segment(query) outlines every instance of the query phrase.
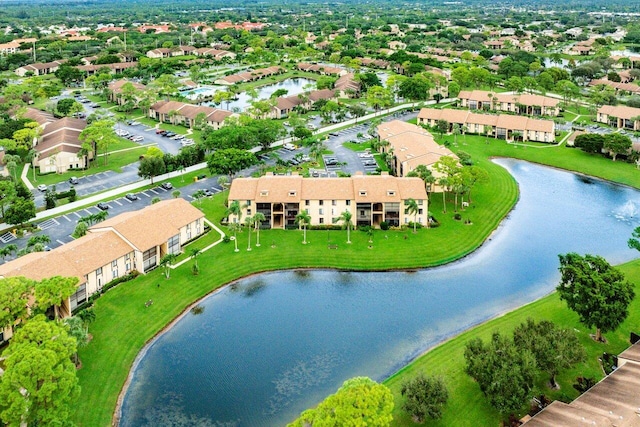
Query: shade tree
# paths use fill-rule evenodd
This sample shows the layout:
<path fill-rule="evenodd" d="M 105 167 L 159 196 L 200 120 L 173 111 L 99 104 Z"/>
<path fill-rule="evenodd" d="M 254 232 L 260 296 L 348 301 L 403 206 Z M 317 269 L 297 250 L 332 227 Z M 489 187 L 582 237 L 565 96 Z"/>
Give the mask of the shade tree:
<path fill-rule="evenodd" d="M 422 423 L 427 419 L 437 420 L 441 418 L 444 407 L 449 397 L 447 388 L 442 378 L 434 377 L 428 377 L 420 372 L 417 376 L 404 382 L 401 387 L 401 394 L 405 399 L 402 406 L 405 411 L 412 417 L 415 422 Z"/>

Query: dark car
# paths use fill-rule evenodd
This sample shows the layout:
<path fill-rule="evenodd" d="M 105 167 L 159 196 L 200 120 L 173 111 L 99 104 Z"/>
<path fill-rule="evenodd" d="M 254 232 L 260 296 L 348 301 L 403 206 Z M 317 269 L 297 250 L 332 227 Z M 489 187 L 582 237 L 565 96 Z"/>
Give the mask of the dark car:
<path fill-rule="evenodd" d="M 169 190 L 173 188 L 173 185 L 169 182 L 165 182 L 161 184 L 161 187 L 166 190 Z"/>
<path fill-rule="evenodd" d="M 109 205 L 107 203 L 103 202 L 99 202 L 96 206 L 100 209 L 104 211 L 109 209 Z"/>
<path fill-rule="evenodd" d="M 176 133 L 172 132 L 166 132 L 166 133 L 162 135 L 165 137 L 172 137 L 176 135 Z"/>
<path fill-rule="evenodd" d="M 210 197 L 214 195 L 214 194 L 211 190 L 207 189 L 203 189 L 205 190 L 202 190 L 205 196 Z"/>
<path fill-rule="evenodd" d="M 125 196 L 126 199 L 132 201 L 138 200 L 140 198 L 135 194 L 131 193 L 127 193 Z"/>

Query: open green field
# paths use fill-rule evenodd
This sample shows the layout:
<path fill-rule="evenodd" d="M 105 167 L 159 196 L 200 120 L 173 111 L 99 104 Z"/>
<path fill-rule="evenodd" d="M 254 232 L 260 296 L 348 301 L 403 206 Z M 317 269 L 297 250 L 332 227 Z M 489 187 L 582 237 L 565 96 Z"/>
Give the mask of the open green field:
<path fill-rule="evenodd" d="M 96 301 L 95 308 L 97 319 L 89 328 L 94 338 L 90 345 L 80 350 L 83 367 L 78 373 L 83 393 L 75 408 L 73 421 L 82 426 L 104 426 L 110 424 L 117 397 L 137 354 L 148 341 L 173 319 L 201 297 L 234 280 L 258 272 L 290 268 L 323 267 L 356 270 L 414 268 L 438 265 L 457 259 L 475 250 L 489 235 L 514 205 L 518 196 L 516 183 L 506 171 L 490 161 L 491 157 L 515 157 L 567 169 L 578 170 L 589 174 L 639 187 L 638 173 L 634 166 L 559 146 L 521 147 L 482 137 L 466 135 L 458 137 L 458 145 L 452 149 L 468 151 L 477 164 L 489 171 L 490 181 L 474 190 L 472 207 L 462 212 L 462 218 L 471 220 L 472 226 L 453 219 L 453 207 L 449 201 L 447 214 L 443 213 L 442 198 L 436 194 L 429 208 L 441 224 L 439 228 L 419 230 L 416 235 L 409 230 L 374 231 L 373 248 L 369 249 L 368 237 L 364 232 L 352 231 L 352 245 L 346 245 L 346 231 L 308 231 L 308 245 L 302 245 L 302 231 L 264 230 L 259 234 L 262 246 L 247 253 L 247 230 L 238 235 L 239 254 L 234 252 L 232 243 L 223 243 L 200 255 L 201 275 L 193 276 L 190 271 L 191 261 L 172 272 L 171 279 L 165 280 L 157 270 L 113 289 Z M 462 425 L 460 418 L 469 420 L 470 425 L 496 425 L 500 417 L 492 411 L 473 382 L 462 373 L 461 350 L 469 336 L 487 337 L 495 329 L 507 331 L 532 313 L 538 317 L 579 326 L 571 312 L 562 308 L 554 295 L 469 331 L 445 344 L 452 347 L 438 347 L 387 381 L 397 396 L 401 380 L 429 366 L 429 373 L 442 374 L 450 388 L 451 399 L 442 425 Z M 218 223 L 224 215 L 224 192 L 197 204 L 211 221 Z M 579 369 L 559 378 L 566 396 L 574 398 L 575 394 L 567 384 L 578 372 L 597 375 L 597 367 L 592 360 Z M 615 334 L 608 334 L 608 351 L 616 353 L 623 348 L 631 320 Z M 397 425 L 407 425 L 411 422 L 396 410 Z M 640 263 L 632 263 L 628 268 L 640 278 Z M 190 247 L 204 247 L 206 242 L 193 242 Z M 328 243 L 338 245 L 336 250 L 328 250 Z M 206 239 L 217 240 L 214 230 Z M 152 306 L 144 307 L 149 298 L 154 301 Z M 451 135 L 438 139 L 453 141 Z"/>

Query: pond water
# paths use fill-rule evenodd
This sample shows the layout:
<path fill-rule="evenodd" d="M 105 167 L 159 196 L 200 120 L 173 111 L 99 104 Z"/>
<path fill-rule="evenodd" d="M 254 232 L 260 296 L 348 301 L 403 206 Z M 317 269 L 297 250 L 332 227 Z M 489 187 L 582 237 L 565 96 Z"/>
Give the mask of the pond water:
<path fill-rule="evenodd" d="M 612 263 L 621 263 L 637 256 L 625 243 L 638 222 L 640 191 L 589 178 L 512 159 L 496 160 L 512 174 L 519 183 L 521 194 L 518 204 L 484 246 L 469 257 L 446 266 L 414 272 L 359 273 L 324 270 L 274 272 L 240 280 L 201 301 L 202 314 L 189 313 L 150 345 L 134 370 L 132 381 L 123 403 L 121 426 L 191 425 L 240 426 L 279 426 L 293 420 L 303 410 L 313 406 L 337 389 L 344 380 L 360 374 L 381 381 L 428 348 L 474 325 L 552 292 L 559 278 L 557 255 L 571 251 L 603 255 Z"/>
<path fill-rule="evenodd" d="M 276 83 L 267 85 L 257 88 L 257 99 L 260 100 L 269 99 L 274 92 L 280 89 L 288 90 L 286 96 L 297 95 L 306 91 L 315 90 L 315 81 L 307 78 L 292 78 Z M 215 105 L 214 103 L 203 103 L 206 105 L 216 106 L 228 110 L 241 112 L 250 106 L 251 98 L 245 91 L 237 95 L 237 99 L 228 103 L 224 102 L 219 105 Z"/>

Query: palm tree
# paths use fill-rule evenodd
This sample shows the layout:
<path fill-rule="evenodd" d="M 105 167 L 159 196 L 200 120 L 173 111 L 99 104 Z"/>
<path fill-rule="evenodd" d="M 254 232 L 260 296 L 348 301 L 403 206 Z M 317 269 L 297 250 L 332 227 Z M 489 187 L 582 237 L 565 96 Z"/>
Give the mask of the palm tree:
<path fill-rule="evenodd" d="M 181 194 L 182 193 L 178 190 L 174 190 L 172 193 L 172 197 L 174 198 L 178 198 Z"/>
<path fill-rule="evenodd" d="M 352 221 L 352 214 L 350 211 L 346 210 L 342 213 L 341 213 L 339 217 L 334 220 L 334 222 L 342 222 L 344 228 L 348 229 L 347 230 L 347 244 L 351 244 L 350 237 L 350 230 L 353 224 Z"/>
<path fill-rule="evenodd" d="M 14 155 L 8 154 L 4 156 L 3 161 L 7 167 L 7 168 L 11 173 L 13 175 L 14 181 L 17 181 L 16 172 L 17 166 L 21 159 L 18 155 Z"/>
<path fill-rule="evenodd" d="M 170 279 L 170 272 L 172 264 L 174 263 L 177 257 L 177 255 L 172 253 L 168 253 L 162 257 L 159 264 L 164 267 L 164 272 L 166 279 Z"/>
<path fill-rule="evenodd" d="M 230 203 L 230 204 L 227 210 L 226 209 L 226 214 L 227 216 L 234 215 L 237 217 L 237 222 L 240 223 L 242 214 L 242 209 L 239 201 L 235 200 Z"/>
<path fill-rule="evenodd" d="M 410 198 L 405 201 L 406 211 L 409 215 L 413 214 L 414 218 L 413 231 L 414 235 L 417 231 L 416 230 L 417 215 L 419 211 L 419 207 L 418 204 L 415 199 L 411 198 Z"/>
<path fill-rule="evenodd" d="M 311 221 L 311 217 L 307 211 L 303 210 L 298 213 L 295 220 L 298 225 L 303 227 L 303 244 L 307 244 L 306 237 L 306 229 L 307 225 L 309 225 Z"/>
<path fill-rule="evenodd" d="M 261 247 L 259 239 L 260 233 L 260 228 L 262 221 L 265 221 L 266 219 L 263 213 L 259 212 L 256 212 L 253 217 L 254 224 L 257 235 L 257 240 L 256 247 Z"/>
<path fill-rule="evenodd" d="M 201 249 L 199 248 L 191 248 L 189 254 L 192 259 L 193 259 L 194 263 L 192 269 L 192 273 L 196 276 L 199 272 L 199 268 L 197 259 L 200 253 L 201 253 Z"/>
<path fill-rule="evenodd" d="M 233 222 L 228 224 L 228 229 L 234 234 L 235 252 L 239 252 L 237 241 L 237 233 L 240 229 L 240 224 L 236 222 Z"/>
<path fill-rule="evenodd" d="M 252 250 L 251 245 L 251 227 L 252 229 L 254 223 L 254 219 L 250 216 L 249 216 L 245 218 L 245 225 L 247 226 L 248 232 L 248 244 L 247 251 L 251 251 Z"/>
<path fill-rule="evenodd" d="M 438 184 L 440 185 L 442 189 L 443 199 L 443 213 L 446 213 L 446 195 L 447 189 L 450 184 L 450 180 L 447 176 L 443 176 L 438 179 Z"/>

